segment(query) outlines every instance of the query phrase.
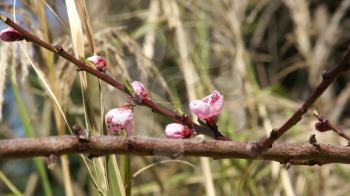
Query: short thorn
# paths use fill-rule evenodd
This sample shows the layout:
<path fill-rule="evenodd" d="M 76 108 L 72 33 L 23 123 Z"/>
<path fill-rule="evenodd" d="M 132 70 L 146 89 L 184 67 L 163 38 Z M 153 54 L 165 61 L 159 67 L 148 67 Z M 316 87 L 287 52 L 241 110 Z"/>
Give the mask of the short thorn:
<path fill-rule="evenodd" d="M 269 136 L 270 139 L 274 139 L 278 137 L 277 136 L 278 134 L 276 129 L 272 129 Z"/>
<path fill-rule="evenodd" d="M 53 46 L 53 47 L 56 52 L 62 52 L 63 50 L 62 46 L 58 44 L 56 45 Z"/>
<path fill-rule="evenodd" d="M 324 80 L 328 78 L 329 74 L 329 72 L 327 71 L 323 71 L 322 74 L 322 79 Z"/>
<path fill-rule="evenodd" d="M 307 108 L 306 110 L 303 106 L 301 109 L 301 111 L 304 115 L 307 111 Z"/>

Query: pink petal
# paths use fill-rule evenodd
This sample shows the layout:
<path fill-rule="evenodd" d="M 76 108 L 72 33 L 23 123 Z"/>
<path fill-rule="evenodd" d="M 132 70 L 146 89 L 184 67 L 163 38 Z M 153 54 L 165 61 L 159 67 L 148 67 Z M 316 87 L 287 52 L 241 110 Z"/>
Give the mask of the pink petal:
<path fill-rule="evenodd" d="M 211 117 L 211 105 L 201 100 L 194 100 L 190 102 L 189 107 L 190 105 L 190 110 L 201 119 L 204 120 Z"/>
<path fill-rule="evenodd" d="M 221 94 L 217 92 L 219 94 L 214 94 L 211 101 L 212 102 L 211 106 L 212 106 L 210 110 L 211 110 L 211 116 L 215 116 L 219 115 L 219 114 L 223 108 L 224 104 L 224 98 Z"/>
<path fill-rule="evenodd" d="M 106 60 L 103 57 L 95 55 L 94 56 L 88 57 L 87 60 L 88 60 L 95 64 L 97 69 L 98 69 L 102 70 L 106 68 L 107 64 Z"/>

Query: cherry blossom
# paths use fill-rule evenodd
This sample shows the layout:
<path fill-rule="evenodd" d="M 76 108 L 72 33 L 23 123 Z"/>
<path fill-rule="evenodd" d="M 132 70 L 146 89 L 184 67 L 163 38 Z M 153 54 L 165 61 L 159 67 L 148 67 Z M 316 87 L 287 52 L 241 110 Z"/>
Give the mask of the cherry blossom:
<path fill-rule="evenodd" d="M 195 100 L 191 101 L 189 105 L 192 112 L 193 113 L 198 116 L 199 119 L 206 121 L 212 121 L 216 122 L 217 117 L 220 113 L 223 108 L 224 104 L 224 97 L 218 91 L 214 91 L 209 95 L 200 100 Z"/>

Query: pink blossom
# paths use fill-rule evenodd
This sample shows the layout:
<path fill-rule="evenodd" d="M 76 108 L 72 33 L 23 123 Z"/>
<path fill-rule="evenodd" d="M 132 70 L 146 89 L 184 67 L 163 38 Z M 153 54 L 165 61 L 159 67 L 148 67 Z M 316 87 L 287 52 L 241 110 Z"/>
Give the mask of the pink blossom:
<path fill-rule="evenodd" d="M 186 138 L 192 135 L 192 130 L 188 127 L 178 123 L 170 123 L 172 124 L 168 124 L 165 129 L 166 136 L 169 138 L 173 138 L 177 139 Z"/>
<path fill-rule="evenodd" d="M 96 68 L 100 71 L 105 71 L 107 66 L 107 62 L 106 61 L 103 57 L 95 55 L 94 56 L 88 57 L 87 60 L 88 60 L 95 64 Z"/>
<path fill-rule="evenodd" d="M 0 39 L 3 41 L 7 42 L 11 42 L 18 41 L 23 39 L 23 35 L 19 32 L 11 27 L 7 27 L 9 28 L 3 29 L 0 33 Z"/>
<path fill-rule="evenodd" d="M 148 93 L 146 89 L 142 83 L 138 81 L 133 81 L 131 84 L 136 94 L 142 98 L 148 98 Z"/>
<path fill-rule="evenodd" d="M 133 113 L 132 109 L 127 106 L 122 107 L 109 110 L 105 116 L 105 120 L 107 127 L 108 133 L 112 135 L 116 134 L 122 129 L 126 131 L 128 135 L 131 135 L 133 131 L 134 122 L 133 121 Z"/>
<path fill-rule="evenodd" d="M 219 114 L 223 108 L 224 104 L 224 97 L 218 91 L 214 91 L 209 95 L 205 97 L 201 100 L 195 100 L 191 101 L 189 105 L 191 110 L 194 114 L 198 116 L 198 118 L 202 120 L 209 121 L 211 120 L 216 121 L 216 119 Z"/>

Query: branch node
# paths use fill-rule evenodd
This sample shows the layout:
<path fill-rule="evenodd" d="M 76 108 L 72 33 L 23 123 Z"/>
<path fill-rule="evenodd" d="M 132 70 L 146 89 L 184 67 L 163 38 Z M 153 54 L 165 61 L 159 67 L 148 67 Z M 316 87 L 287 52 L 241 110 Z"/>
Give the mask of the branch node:
<path fill-rule="evenodd" d="M 89 141 L 89 136 L 90 138 L 88 131 L 85 129 L 84 129 L 77 124 L 74 124 L 72 128 L 73 134 L 77 136 L 79 140 L 80 143 L 88 143 Z"/>
<path fill-rule="evenodd" d="M 318 148 L 320 148 L 320 146 L 317 142 L 315 134 L 312 134 L 309 139 L 309 143 L 314 146 Z"/>
<path fill-rule="evenodd" d="M 64 48 L 60 45 L 58 44 L 53 46 L 54 50 L 58 53 L 62 53 L 63 49 Z"/>
<path fill-rule="evenodd" d="M 297 123 L 302 120 L 302 116 L 300 116 L 295 122 L 294 124 L 298 124 Z"/>
<path fill-rule="evenodd" d="M 248 141 L 247 144 L 247 149 L 251 152 L 251 156 L 253 157 L 257 157 L 261 152 L 262 151 L 259 143 L 254 141 Z"/>
<path fill-rule="evenodd" d="M 322 79 L 325 80 L 329 78 L 329 72 L 325 70 L 325 71 L 322 72 Z"/>
<path fill-rule="evenodd" d="M 130 105 L 135 106 L 136 104 L 140 104 L 139 105 L 143 103 L 144 98 L 139 96 L 134 92 L 131 96 L 130 95 L 128 101 Z"/>
<path fill-rule="evenodd" d="M 300 111 L 303 113 L 301 114 L 305 114 L 307 112 L 307 108 L 305 108 L 304 106 L 300 108 Z"/>
<path fill-rule="evenodd" d="M 183 123 L 185 123 L 188 119 L 188 115 L 186 114 L 175 114 L 175 117 L 181 121 Z"/>

